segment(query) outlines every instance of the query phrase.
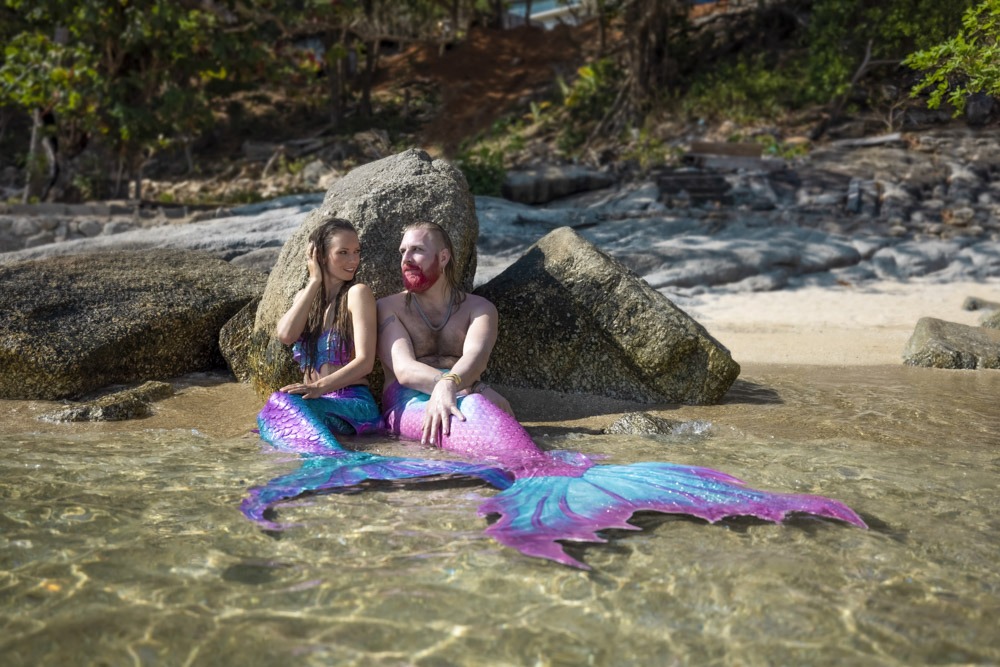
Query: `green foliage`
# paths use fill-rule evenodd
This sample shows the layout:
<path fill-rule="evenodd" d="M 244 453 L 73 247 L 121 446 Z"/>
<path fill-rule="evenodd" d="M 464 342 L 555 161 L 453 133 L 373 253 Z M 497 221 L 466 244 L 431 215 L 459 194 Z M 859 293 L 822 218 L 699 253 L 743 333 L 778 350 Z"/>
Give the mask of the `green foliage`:
<path fill-rule="evenodd" d="M 775 119 L 790 109 L 794 109 L 818 100 L 810 96 L 810 90 L 801 85 L 805 74 L 803 62 L 794 58 L 780 67 L 764 54 L 756 54 L 748 57 L 740 57 L 733 61 L 723 63 L 713 69 L 697 75 L 680 105 L 683 112 L 690 117 L 714 120 L 729 119 L 738 122 L 749 122 L 760 118 Z"/>
<path fill-rule="evenodd" d="M 648 172 L 651 168 L 664 165 L 676 157 L 676 150 L 657 137 L 647 129 L 643 128 L 634 133 L 634 139 L 622 155 L 622 159 L 635 161 L 643 173 Z"/>
<path fill-rule="evenodd" d="M 578 76 L 570 86 L 561 81 L 562 105 L 571 119 L 578 122 L 599 121 L 612 105 L 617 95 L 621 74 L 616 64 L 610 59 L 601 59 L 592 64 L 580 67 L 577 72 Z"/>
<path fill-rule="evenodd" d="M 0 103 L 18 106 L 29 112 L 36 109 L 54 112 L 62 134 L 72 130 L 102 135 L 130 165 L 142 154 L 164 146 L 178 138 L 195 136 L 212 123 L 212 82 L 250 78 L 261 63 L 272 57 L 272 48 L 259 39 L 268 32 L 260 25 L 251 38 L 222 21 L 218 13 L 164 0 L 140 0 L 109 2 L 98 0 L 5 0 L 5 7 L 20 19 L 22 30 L 7 43 L 0 73 Z"/>
<path fill-rule="evenodd" d="M 992 95 L 1000 94 L 1000 0 L 987 0 L 965 12 L 962 22 L 962 27 L 956 35 L 940 43 L 912 54 L 905 60 L 905 64 L 914 69 L 927 72 L 912 92 L 915 97 L 924 91 L 931 91 L 927 103 L 930 108 L 937 108 L 946 99 L 952 106 L 956 116 L 964 112 L 967 95 L 982 92 Z"/>
<path fill-rule="evenodd" d="M 504 166 L 504 152 L 499 148 L 493 148 L 487 145 L 481 145 L 474 149 L 463 151 L 455 162 L 464 175 L 471 191 L 475 195 L 500 196 L 502 187 L 506 174 L 506 170 Z"/>
<path fill-rule="evenodd" d="M 915 49 L 927 48 L 953 34 L 960 24 L 963 12 L 971 5 L 973 0 L 884 0 L 877 2 L 862 0 L 818 0 L 812 4 L 809 26 L 803 46 L 808 49 L 808 77 L 806 81 L 810 97 L 827 100 L 843 93 L 863 61 L 866 51 L 870 46 L 870 62 L 899 62 Z"/>
<path fill-rule="evenodd" d="M 622 78 L 620 69 L 613 60 L 606 58 L 581 67 L 577 71 L 577 77 L 570 85 L 561 79 L 558 81 L 561 95 L 561 105 L 550 107 L 551 113 L 550 122 L 558 122 L 559 128 L 556 144 L 561 151 L 568 154 L 580 147 L 588 138 L 592 130 L 609 112 L 617 97 Z M 533 108 L 532 113 L 541 112 L 542 107 Z"/>

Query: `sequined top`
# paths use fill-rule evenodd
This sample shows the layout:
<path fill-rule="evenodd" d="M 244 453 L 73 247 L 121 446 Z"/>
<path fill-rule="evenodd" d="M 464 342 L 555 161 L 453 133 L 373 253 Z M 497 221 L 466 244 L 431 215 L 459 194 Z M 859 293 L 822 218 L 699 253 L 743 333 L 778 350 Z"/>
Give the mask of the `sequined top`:
<path fill-rule="evenodd" d="M 336 366 L 341 366 L 349 362 L 354 354 L 352 349 L 342 349 L 340 338 L 332 328 L 323 332 L 317 341 L 317 348 L 313 358 L 313 367 L 316 372 L 320 372 L 324 364 L 332 364 Z M 292 351 L 294 360 L 298 363 L 301 371 L 305 372 L 308 366 L 304 348 L 307 342 L 302 336 L 293 346 Z"/>

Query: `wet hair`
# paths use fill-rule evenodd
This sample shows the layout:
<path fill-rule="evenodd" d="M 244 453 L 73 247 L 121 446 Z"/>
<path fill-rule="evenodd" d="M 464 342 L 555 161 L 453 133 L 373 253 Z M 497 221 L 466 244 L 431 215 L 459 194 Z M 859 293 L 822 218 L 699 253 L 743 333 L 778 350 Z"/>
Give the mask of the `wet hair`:
<path fill-rule="evenodd" d="M 303 336 L 306 342 L 303 351 L 309 367 L 314 365 L 317 343 L 324 330 L 325 314 L 331 302 L 327 297 L 326 274 L 325 267 L 329 251 L 336 235 L 347 232 L 357 235 L 357 231 L 353 224 L 343 218 L 331 218 L 315 229 L 309 236 L 309 243 L 314 245 L 321 270 L 321 287 L 311 306 Z M 334 311 L 332 330 L 337 334 L 341 358 L 351 354 L 353 347 L 352 319 L 347 305 L 347 295 L 349 290 L 356 282 L 356 275 L 344 283 L 333 299 Z"/>
<path fill-rule="evenodd" d="M 421 229 L 428 230 L 436 234 L 442 246 L 449 251 L 449 260 L 443 271 L 444 278 L 452 289 L 456 306 L 464 301 L 466 294 L 460 283 L 453 244 L 447 231 L 437 223 L 429 221 L 419 221 L 406 226 L 403 230 L 404 235 L 409 231 Z M 408 306 L 412 295 L 407 291 L 405 299 Z"/>

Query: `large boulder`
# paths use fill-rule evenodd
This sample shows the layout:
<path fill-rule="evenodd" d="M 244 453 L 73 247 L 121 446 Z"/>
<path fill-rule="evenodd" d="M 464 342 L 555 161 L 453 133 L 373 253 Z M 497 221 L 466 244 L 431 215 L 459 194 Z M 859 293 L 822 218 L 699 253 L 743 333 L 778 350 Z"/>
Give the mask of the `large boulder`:
<path fill-rule="evenodd" d="M 495 304 L 499 312 L 499 336 L 485 376 L 487 380 L 509 386 L 539 388 L 594 394 L 642 402 L 704 404 L 718 403 L 738 376 L 740 368 L 727 349 L 711 337 L 703 327 L 615 259 L 610 257 L 568 228 L 559 228 L 542 238 L 508 269 L 475 291 Z"/>
<path fill-rule="evenodd" d="M 238 268 L 204 253 L 178 250 L 146 250 L 72 255 L 0 266 L 0 399 L 55 399 L 75 398 L 111 384 L 128 384 L 225 366 L 217 341 L 221 327 L 264 288 L 265 275 Z"/>
<path fill-rule="evenodd" d="M 903 357 L 906 365 L 954 369 L 1000 369 L 1000 331 L 991 328 L 975 327 L 928 317 L 919 320 L 904 350 Z"/>
<path fill-rule="evenodd" d="M 299 377 L 289 349 L 273 336 L 277 322 L 290 306 L 297 291 L 305 285 L 308 277 L 305 260 L 308 237 L 314 229 L 332 217 L 346 218 L 358 228 L 364 259 L 358 274 L 359 281 L 368 284 L 379 298 L 402 290 L 398 250 L 403 228 L 414 222 L 429 220 L 442 225 L 452 238 L 460 281 L 471 290 L 476 269 L 476 243 L 479 230 L 474 201 L 462 172 L 445 161 L 432 159 L 425 151 L 412 149 L 357 168 L 335 183 L 327 193 L 322 204 L 308 216 L 286 242 L 268 279 L 246 351 L 247 358 L 234 365 L 249 368 L 252 384 L 261 398 Z"/>

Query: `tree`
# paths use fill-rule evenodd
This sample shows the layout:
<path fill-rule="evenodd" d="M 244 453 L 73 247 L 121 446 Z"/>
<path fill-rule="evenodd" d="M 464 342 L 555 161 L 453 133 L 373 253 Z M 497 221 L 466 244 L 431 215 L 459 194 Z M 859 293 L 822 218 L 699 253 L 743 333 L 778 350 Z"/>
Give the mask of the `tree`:
<path fill-rule="evenodd" d="M 687 3 L 682 0 L 659 0 L 655 2 L 647 2 L 643 0 L 628 0 L 623 6 L 624 31 L 628 38 L 628 60 L 630 99 L 633 108 L 642 113 L 661 95 L 668 92 L 678 84 L 684 56 L 687 52 L 685 34 L 688 25 L 686 16 Z"/>
<path fill-rule="evenodd" d="M 973 0 L 886 0 L 874 3 L 863 0 L 815 0 L 809 6 L 805 45 L 808 50 L 810 77 L 809 85 L 816 99 L 832 99 L 843 96 L 876 63 L 897 67 L 908 54 L 941 41 L 954 32 L 960 24 L 962 14 Z"/>
<path fill-rule="evenodd" d="M 986 0 L 980 4 L 968 10 L 963 17 L 962 27 L 956 35 L 934 46 L 911 54 L 904 62 L 908 67 L 926 72 L 922 79 L 912 90 L 914 96 L 929 90 L 930 94 L 927 104 L 931 108 L 937 108 L 946 99 L 952 106 L 956 116 L 964 111 L 968 95 L 974 93 L 985 93 L 991 95 L 1000 95 L 1000 0 Z"/>
<path fill-rule="evenodd" d="M 135 197 L 140 197 L 141 167 L 153 152 L 173 142 L 189 140 L 212 123 L 211 104 L 214 96 L 261 70 L 274 53 L 265 26 L 253 24 L 263 16 L 274 16 L 267 1 L 238 5 L 251 13 L 249 19 L 211 2 L 152 0 L 122 0 L 110 3 L 99 0 L 5 0 L 7 5 L 28 28 L 8 44 L 0 76 L 3 82 L 2 101 L 22 108 L 36 116 L 49 114 L 61 139 L 78 132 L 103 140 L 118 158 L 119 173 L 126 172 L 136 181 Z M 58 165 L 65 158 L 58 154 L 54 160 Z"/>

